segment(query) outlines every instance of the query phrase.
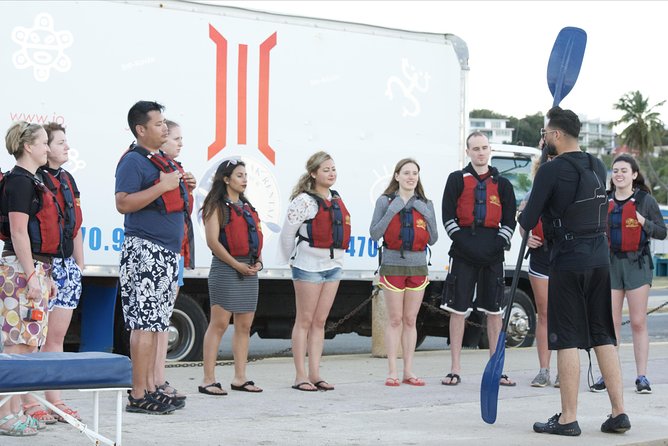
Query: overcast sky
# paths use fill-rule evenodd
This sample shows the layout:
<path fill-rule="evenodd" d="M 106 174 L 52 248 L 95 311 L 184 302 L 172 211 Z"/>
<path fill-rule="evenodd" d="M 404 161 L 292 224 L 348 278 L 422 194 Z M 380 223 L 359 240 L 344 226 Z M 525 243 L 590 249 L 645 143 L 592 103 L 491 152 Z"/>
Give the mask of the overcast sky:
<path fill-rule="evenodd" d="M 649 97 L 652 104 L 668 98 L 667 43 L 668 1 L 556 1 L 254 1 L 220 1 L 221 4 L 290 14 L 357 22 L 410 30 L 454 34 L 464 39 L 468 45 L 470 56 L 469 92 L 468 103 L 470 109 L 483 108 L 518 117 L 549 109 L 552 99 L 546 83 L 546 68 L 551 48 L 560 29 L 566 26 L 580 27 L 588 33 L 588 41 L 583 64 L 577 83 L 561 105 L 591 119 L 614 120 L 622 115 L 611 107 L 626 91 L 637 90 Z M 663 121 L 668 121 L 668 106 L 660 107 Z"/>

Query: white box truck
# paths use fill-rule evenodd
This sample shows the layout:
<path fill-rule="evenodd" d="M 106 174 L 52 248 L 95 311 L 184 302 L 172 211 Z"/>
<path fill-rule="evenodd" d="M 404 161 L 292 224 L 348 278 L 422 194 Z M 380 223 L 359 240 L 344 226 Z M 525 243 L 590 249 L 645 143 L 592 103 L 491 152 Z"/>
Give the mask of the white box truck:
<path fill-rule="evenodd" d="M 128 108 L 138 100 L 155 100 L 167 106 L 165 115 L 182 126 L 185 146 L 179 161 L 199 179 L 194 202 L 199 210 L 219 162 L 237 156 L 247 163 L 249 182 L 247 194 L 261 216 L 265 237 L 259 301 L 253 332 L 262 337 L 289 338 L 294 316 L 294 295 L 288 266 L 275 264 L 278 237 L 291 190 L 311 153 L 326 149 L 335 159 L 339 175 L 336 186 L 352 215 L 352 235 L 340 289 L 330 316 L 327 337 L 347 331 L 370 336 L 372 280 L 378 264 L 378 245 L 369 238 L 368 229 L 375 201 L 388 182 L 395 162 L 406 156 L 414 157 L 422 166 L 421 176 L 427 196 L 439 207 L 447 174 L 463 166 L 467 113 L 465 100 L 468 54 L 466 44 L 455 35 L 428 34 L 180 1 L 149 2 L 65 1 L 55 2 L 9 1 L 0 3 L 0 112 L 7 127 L 15 120 L 64 123 L 71 148 L 67 169 L 74 175 L 81 192 L 85 254 L 84 295 L 67 340 L 83 350 L 125 350 L 122 317 L 116 304 L 119 253 L 123 237 L 123 218 L 114 207 L 114 172 L 120 156 L 133 140 L 126 121 Z M 199 360 L 209 312 L 206 283 L 211 256 L 206 244 L 199 214 L 195 215 L 196 270 L 187 271 L 172 320 L 169 358 Z M 441 226 L 440 240 L 432 249 L 429 287 L 419 321 L 420 335 L 447 336 L 448 316 L 437 307 L 447 269 L 449 241 Z M 510 330 L 514 346 L 532 343 L 535 318 L 528 281 L 523 277 Z M 494 156 L 509 176 L 528 178 L 530 150 L 512 150 Z M 13 167 L 14 160 L 3 150 L 0 161 L 3 171 Z M 481 334 L 471 331 L 466 343 L 476 345 Z M 527 181 L 514 181 L 522 189 Z"/>

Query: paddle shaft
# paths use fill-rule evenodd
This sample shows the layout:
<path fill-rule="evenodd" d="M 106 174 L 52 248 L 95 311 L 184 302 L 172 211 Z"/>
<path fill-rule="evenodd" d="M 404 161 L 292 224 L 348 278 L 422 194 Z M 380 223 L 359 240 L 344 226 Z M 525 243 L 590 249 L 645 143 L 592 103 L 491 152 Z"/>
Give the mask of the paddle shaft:
<path fill-rule="evenodd" d="M 504 316 L 503 324 L 501 332 L 505 333 L 507 329 L 512 308 L 519 280 L 520 272 L 529 235 L 529 231 L 525 231 L 524 235 L 521 242 L 520 247 L 519 254 L 515 269 L 511 286 L 509 302 L 508 301 Z"/>

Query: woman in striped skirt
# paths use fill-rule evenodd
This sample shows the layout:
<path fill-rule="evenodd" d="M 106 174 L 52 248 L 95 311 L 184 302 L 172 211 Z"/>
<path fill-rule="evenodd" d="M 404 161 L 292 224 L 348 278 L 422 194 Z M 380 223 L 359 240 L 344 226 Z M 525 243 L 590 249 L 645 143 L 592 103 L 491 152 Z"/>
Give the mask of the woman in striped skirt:
<path fill-rule="evenodd" d="M 264 267 L 261 260 L 262 236 L 260 221 L 256 212 L 244 195 L 247 184 L 247 175 L 244 163 L 238 159 L 229 159 L 222 162 L 216 171 L 210 191 L 202 205 L 202 214 L 208 247 L 212 250 L 213 256 L 208 281 L 211 310 L 210 322 L 205 334 L 203 346 L 204 360 L 204 374 L 202 383 L 198 389 L 200 393 L 219 396 L 228 394 L 215 379 L 215 367 L 220 341 L 234 314 L 233 350 L 235 371 L 231 386 L 232 391 L 261 392 L 260 388 L 246 377 L 246 368 L 250 331 L 258 300 L 258 272 Z"/>

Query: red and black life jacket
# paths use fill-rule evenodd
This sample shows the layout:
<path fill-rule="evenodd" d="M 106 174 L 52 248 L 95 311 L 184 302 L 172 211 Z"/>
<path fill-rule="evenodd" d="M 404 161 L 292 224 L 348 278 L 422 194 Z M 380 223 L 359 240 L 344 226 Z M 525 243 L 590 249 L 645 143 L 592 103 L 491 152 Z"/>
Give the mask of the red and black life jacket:
<path fill-rule="evenodd" d="M 383 238 L 383 245 L 389 249 L 400 251 L 402 259 L 404 251 L 424 251 L 429 241 L 429 233 L 426 221 L 423 215 L 414 208 L 408 209 L 405 206 L 400 212 L 394 215 L 385 231 Z M 390 202 L 397 197 L 393 195 L 388 197 Z"/>
<path fill-rule="evenodd" d="M 156 208 L 165 213 L 180 212 L 189 210 L 188 193 L 185 183 L 181 181 L 178 188 L 173 189 L 164 193 L 157 199 L 147 207 Z M 135 152 L 145 157 L 161 172 L 170 173 L 177 171 L 183 174 L 185 173 L 182 167 L 176 162 L 165 155 L 162 151 L 152 152 L 143 147 L 133 143 L 120 159 L 123 159 L 129 152 Z M 154 182 L 155 185 L 160 182 L 159 176 Z"/>
<path fill-rule="evenodd" d="M 193 198 L 187 189 L 186 183 L 182 180 L 177 188 L 171 190 L 164 193 L 146 208 L 153 208 L 165 213 L 180 212 L 184 212 L 184 237 L 181 250 L 181 253 L 184 257 L 184 266 L 190 269 L 194 269 L 194 234 L 191 217 Z M 133 143 L 123 155 L 121 159 L 131 152 L 135 152 L 147 158 L 159 171 L 167 173 L 178 171 L 182 174 L 186 174 L 181 164 L 164 155 L 162 151 L 154 153 L 145 148 Z M 154 181 L 154 185 L 160 182 L 160 177 Z"/>
<path fill-rule="evenodd" d="M 542 242 L 546 240 L 544 235 L 542 222 L 539 218 L 538 222 L 531 232 L 533 236 L 539 237 Z"/>
<path fill-rule="evenodd" d="M 222 227 L 220 233 L 219 240 L 231 255 L 236 257 L 241 256 L 250 256 L 252 263 L 260 257 L 263 244 L 263 236 L 260 219 L 256 211 L 248 202 L 244 202 L 242 208 L 228 200 L 224 200 L 229 210 L 229 222 Z"/>
<path fill-rule="evenodd" d="M 40 179 L 33 175 L 29 175 L 21 171 L 14 172 L 13 170 L 4 174 L 0 180 L 0 189 L 3 196 L 5 192 L 5 185 L 8 178 L 13 175 L 20 175 L 30 178 L 33 182 L 37 197 L 31 205 L 28 223 L 28 232 L 31 244 L 31 253 L 53 256 L 62 253 L 63 233 L 63 215 L 56 196 Z M 0 216 L 0 240 L 4 241 L 11 240 L 11 235 L 8 214 Z"/>
<path fill-rule="evenodd" d="M 616 252 L 637 252 L 643 250 L 648 243 L 648 239 L 640 223 L 638 222 L 636 212 L 639 204 L 648 193 L 639 190 L 635 192 L 631 198 L 620 206 L 614 199 L 614 193 L 610 193 L 608 204 L 608 223 L 610 247 L 611 251 Z"/>
<path fill-rule="evenodd" d="M 62 169 L 55 175 L 46 169 L 41 169 L 45 184 L 55 195 L 63 215 L 64 222 L 63 233 L 65 239 L 72 240 L 75 238 L 82 224 L 82 213 L 80 204 L 80 200 L 77 196 L 79 191 L 75 188 L 75 183 L 70 173 Z"/>
<path fill-rule="evenodd" d="M 457 213 L 458 223 L 460 227 L 472 227 L 474 232 L 476 226 L 492 228 L 498 228 L 502 217 L 502 205 L 499 194 L 498 181 L 498 172 L 494 169 L 490 169 L 490 173 L 480 180 L 466 170 L 463 171 L 463 178 L 464 186 L 457 202 Z"/>
<path fill-rule="evenodd" d="M 325 248 L 330 250 L 330 258 L 334 258 L 333 249 L 347 249 L 350 241 L 351 225 L 350 214 L 338 193 L 334 190 L 330 190 L 332 196 L 331 200 L 326 200 L 316 194 L 308 194 L 315 199 L 318 205 L 318 210 L 316 216 L 312 219 L 304 221 L 307 225 L 307 237 L 299 236 L 300 241 L 308 241 L 310 247 Z"/>

